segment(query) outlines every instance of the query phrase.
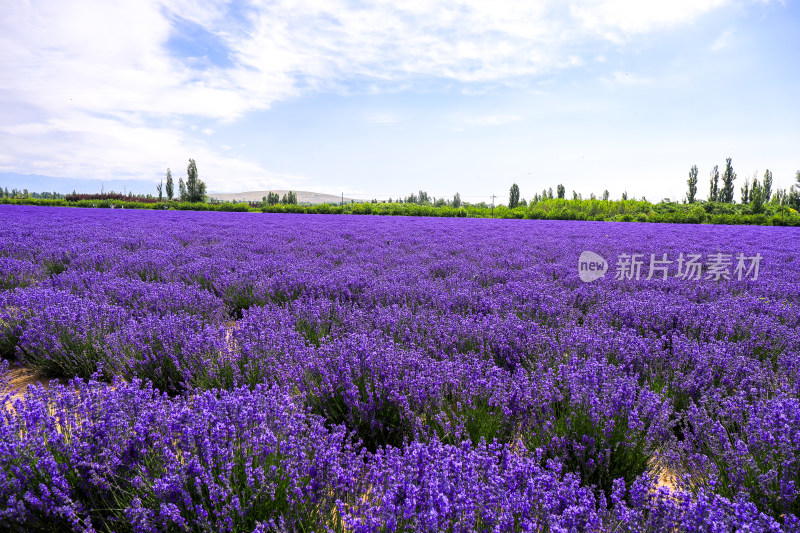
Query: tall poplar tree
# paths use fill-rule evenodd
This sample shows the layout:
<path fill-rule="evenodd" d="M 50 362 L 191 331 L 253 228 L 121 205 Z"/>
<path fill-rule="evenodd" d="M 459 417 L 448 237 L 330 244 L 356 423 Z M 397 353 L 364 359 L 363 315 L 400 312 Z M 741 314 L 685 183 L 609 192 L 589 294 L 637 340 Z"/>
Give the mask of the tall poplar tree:
<path fill-rule="evenodd" d="M 734 182 L 736 178 L 736 173 L 732 170 L 731 158 L 726 158 L 726 168 L 722 177 L 723 183 L 723 187 L 719 195 L 719 201 L 726 203 L 734 203 Z"/>
<path fill-rule="evenodd" d="M 687 181 L 688 187 L 689 189 L 687 197 L 687 202 L 691 204 L 691 203 L 695 203 L 696 194 L 697 192 L 698 170 L 697 166 L 693 165 L 691 169 L 689 174 L 689 178 Z"/>
<path fill-rule="evenodd" d="M 771 200 L 772 192 L 772 187 L 773 181 L 772 172 L 767 169 L 765 172 L 762 185 L 764 200 L 765 204 Z"/>
<path fill-rule="evenodd" d="M 189 159 L 189 164 L 187 167 L 186 194 L 186 201 L 194 203 L 205 201 L 206 193 L 206 186 L 204 182 L 198 178 L 197 166 L 194 159 Z"/>
<path fill-rule="evenodd" d="M 509 199 L 509 203 L 508 207 L 512 209 L 516 207 L 519 203 L 520 192 L 517 184 L 516 183 L 511 186 L 510 190 Z"/>
<path fill-rule="evenodd" d="M 166 182 L 165 186 L 166 196 L 169 201 L 173 200 L 174 194 L 174 187 L 173 180 L 170 169 L 168 167 L 166 175 Z"/>
<path fill-rule="evenodd" d="M 718 165 L 715 165 L 711 173 L 710 182 L 710 188 L 708 200 L 711 202 L 719 201 L 719 172 Z"/>

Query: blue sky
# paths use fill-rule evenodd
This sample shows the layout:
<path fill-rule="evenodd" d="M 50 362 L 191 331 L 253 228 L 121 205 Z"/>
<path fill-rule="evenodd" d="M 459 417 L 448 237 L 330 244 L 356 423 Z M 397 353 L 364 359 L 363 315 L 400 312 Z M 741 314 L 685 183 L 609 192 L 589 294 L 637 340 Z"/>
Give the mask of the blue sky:
<path fill-rule="evenodd" d="M 700 197 L 706 197 L 710 170 L 731 156 L 740 186 L 745 179 L 772 169 L 777 187 L 789 187 L 800 164 L 800 8 L 796 2 L 703 0 L 581 0 L 558 2 L 465 1 L 461 2 L 343 1 L 206 2 L 202 0 L 115 2 L 35 0 L 9 3 L 0 26 L 0 175 L 33 174 L 64 178 L 160 180 L 169 166 L 176 177 L 183 175 L 190 156 L 212 192 L 292 189 L 381 198 L 404 196 L 421 189 L 436 197 L 459 194 L 476 203 L 496 194 L 505 200 L 511 183 L 518 183 L 524 198 L 561 183 L 571 192 L 637 196 L 682 199 L 690 166 L 700 167 Z"/>

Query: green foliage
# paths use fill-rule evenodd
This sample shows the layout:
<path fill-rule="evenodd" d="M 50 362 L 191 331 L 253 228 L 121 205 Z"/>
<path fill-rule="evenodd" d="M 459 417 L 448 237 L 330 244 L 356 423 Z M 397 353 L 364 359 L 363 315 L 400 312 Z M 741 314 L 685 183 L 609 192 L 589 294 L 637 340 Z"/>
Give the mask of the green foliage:
<path fill-rule="evenodd" d="M 708 199 L 709 202 L 715 202 L 719 200 L 719 172 L 718 165 L 715 165 L 710 175 L 710 189 Z"/>
<path fill-rule="evenodd" d="M 62 273 L 68 269 L 70 262 L 69 256 L 65 255 L 59 257 L 52 257 L 42 261 L 42 265 L 49 276 L 52 277 Z"/>
<path fill-rule="evenodd" d="M 217 204 L 213 207 L 215 211 L 230 212 L 250 212 L 251 210 L 246 204 L 225 202 L 226 203 Z"/>
<path fill-rule="evenodd" d="M 179 178 L 179 198 L 181 202 L 187 202 L 188 200 L 188 194 L 186 186 L 184 182 L 183 178 Z"/>
<path fill-rule="evenodd" d="M 292 191 L 288 191 L 283 197 L 280 202 L 285 205 L 298 205 L 297 197 L 296 193 Z"/>
<path fill-rule="evenodd" d="M 145 345 L 130 344 L 114 345 L 114 353 L 120 356 L 109 357 L 109 365 L 113 368 L 116 375 L 136 377 L 149 380 L 159 390 L 172 395 L 184 392 L 187 387 L 185 380 L 187 374 L 196 374 L 187 372 L 188 368 L 194 369 L 204 367 L 199 361 L 212 361 L 220 358 L 215 354 L 186 353 L 179 345 L 172 345 L 166 342 L 155 332 L 150 332 L 151 336 L 145 341 Z"/>
<path fill-rule="evenodd" d="M 428 205 L 432 204 L 431 199 L 427 192 L 420 190 L 417 195 L 413 193 L 405 198 L 404 202 L 407 204 L 412 203 L 410 204 Z"/>
<path fill-rule="evenodd" d="M 751 200 L 751 187 L 749 178 L 746 178 L 744 183 L 740 189 L 741 195 L 741 204 L 749 204 Z"/>
<path fill-rule="evenodd" d="M 173 180 L 170 169 L 168 167 L 166 174 L 166 196 L 169 201 L 172 201 L 174 196 L 174 185 Z"/>
<path fill-rule="evenodd" d="M 750 194 L 751 213 L 756 214 L 761 214 L 764 210 L 764 205 L 766 202 L 766 193 L 764 187 L 758 180 L 754 178 Z"/>
<path fill-rule="evenodd" d="M 204 182 L 198 178 L 198 174 L 196 164 L 194 159 L 189 159 L 189 164 L 187 167 L 187 179 L 185 185 L 185 189 L 181 188 L 181 197 L 182 201 L 186 201 L 192 203 L 204 202 L 206 198 L 206 186 Z"/>
<path fill-rule="evenodd" d="M 772 172 L 767 169 L 765 172 L 763 179 L 763 198 L 765 204 L 771 201 L 772 195 L 772 187 L 773 181 Z"/>
<path fill-rule="evenodd" d="M 706 212 L 704 208 L 698 205 L 694 205 L 689 212 L 686 217 L 686 222 L 691 223 L 702 223 L 706 218 Z"/>
<path fill-rule="evenodd" d="M 250 284 L 232 284 L 225 288 L 222 299 L 228 309 L 231 318 L 237 320 L 243 318 L 243 311 L 252 307 L 260 307 L 265 305 L 270 301 L 267 297 L 256 293 L 254 286 Z"/>
<path fill-rule="evenodd" d="M 487 398 L 474 398 L 469 401 L 457 400 L 453 398 L 448 398 L 433 412 L 426 411 L 422 414 L 427 437 L 436 436 L 440 441 L 450 444 L 460 444 L 466 437 L 476 446 L 482 441 L 489 443 L 496 441 L 503 443 L 510 443 L 514 438 L 518 422 L 505 416 L 501 409 L 494 405 Z"/>
<path fill-rule="evenodd" d="M 795 210 L 800 210 L 800 170 L 798 170 L 796 176 L 796 183 L 792 186 L 790 191 L 788 195 L 786 195 L 786 201 L 785 203 Z"/>
<path fill-rule="evenodd" d="M 732 170 L 731 158 L 726 158 L 726 168 L 722 177 L 723 183 L 723 187 L 719 194 L 719 201 L 725 203 L 734 203 L 734 182 L 736 178 L 736 173 Z"/>
<path fill-rule="evenodd" d="M 272 205 L 277 205 L 280 201 L 280 197 L 278 193 L 270 191 L 267 196 L 263 197 L 262 204 L 263 206 Z"/>
<path fill-rule="evenodd" d="M 693 204 L 662 203 L 652 204 L 645 200 L 628 200 L 625 193 L 622 200 L 584 200 L 577 198 L 571 200 L 542 198 L 512 209 L 504 206 L 495 207 L 493 217 L 544 220 L 588 220 L 626 222 L 695 223 L 800 226 L 800 187 L 794 187 L 791 195 L 782 190 L 776 191 L 770 203 L 764 203 L 760 211 L 753 211 L 752 203 L 747 205 L 697 201 Z M 28 198 L 0 198 L 0 204 L 101 208 L 154 209 L 309 214 L 330 214 L 489 218 L 493 216 L 492 208 L 485 203 L 437 206 L 414 203 L 356 203 L 343 205 L 327 204 L 305 205 L 280 204 L 251 207 L 246 203 L 223 203 L 157 202 L 149 203 L 113 200 L 83 200 L 75 201 Z"/>
<path fill-rule="evenodd" d="M 102 378 L 110 380 L 111 376 L 108 370 L 113 359 L 106 349 L 105 340 L 110 331 L 98 326 L 97 330 L 83 335 L 54 327 L 56 330 L 55 337 L 59 354 L 55 357 L 50 349 L 37 347 L 32 349 L 27 349 L 17 346 L 23 363 L 41 376 L 49 378 L 92 378 L 103 367 Z"/>
<path fill-rule="evenodd" d="M 562 459 L 565 470 L 579 475 L 584 483 L 596 486 L 608 496 L 611 492 L 614 479 L 623 478 L 629 484 L 639 477 L 647 470 L 652 452 L 648 443 L 647 428 L 643 427 L 636 431 L 629 431 L 628 414 L 621 413 L 609 418 L 592 414 L 592 408 L 571 401 L 567 396 L 563 400 L 546 407 L 545 417 L 549 422 L 540 427 L 530 428 L 523 434 L 523 441 L 527 449 L 532 451 L 539 450 L 543 452 L 542 461 L 557 457 Z"/>
<path fill-rule="evenodd" d="M 324 339 L 330 335 L 335 326 L 340 325 L 341 321 L 332 309 L 330 313 L 315 320 L 304 318 L 300 318 L 296 321 L 295 326 L 296 330 L 312 345 L 319 347 Z"/>
<path fill-rule="evenodd" d="M 21 335 L 27 320 L 31 316 L 31 311 L 17 308 L 0 309 L 0 358 L 7 359 L 12 359 L 15 354 L 15 349 L 20 340 Z"/>
<path fill-rule="evenodd" d="M 203 366 L 191 377 L 191 386 L 202 390 L 221 389 L 229 390 L 241 386 L 246 386 L 252 389 L 259 384 L 266 383 L 274 383 L 276 376 L 275 368 L 276 362 L 274 358 L 285 354 L 270 354 L 258 353 L 254 355 L 249 351 L 244 351 L 232 357 L 210 357 L 205 360 Z"/>
<path fill-rule="evenodd" d="M 693 165 L 691 169 L 689 174 L 689 178 L 687 181 L 688 186 L 687 203 L 695 203 L 696 195 L 697 191 L 698 173 L 698 169 L 696 165 Z"/>
<path fill-rule="evenodd" d="M 508 206 L 511 210 L 518 206 L 519 202 L 520 193 L 518 185 L 516 183 L 511 186 L 509 196 L 509 201 Z"/>
<path fill-rule="evenodd" d="M 344 424 L 364 446 L 373 453 L 381 446 L 402 446 L 406 440 L 413 438 L 413 427 L 398 403 L 390 398 L 374 375 L 367 371 L 356 370 L 352 380 L 356 387 L 356 391 L 346 391 L 341 388 L 331 390 L 322 385 L 319 375 L 312 371 L 307 374 L 304 380 L 307 391 L 306 397 L 312 413 L 322 416 L 330 427 Z M 345 400 L 345 394 L 356 395 L 356 402 Z"/>

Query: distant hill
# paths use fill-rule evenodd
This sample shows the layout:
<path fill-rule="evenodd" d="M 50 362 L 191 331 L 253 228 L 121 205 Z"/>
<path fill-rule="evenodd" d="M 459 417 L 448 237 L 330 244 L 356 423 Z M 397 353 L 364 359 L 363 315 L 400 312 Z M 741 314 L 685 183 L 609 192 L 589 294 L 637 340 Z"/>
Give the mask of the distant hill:
<path fill-rule="evenodd" d="M 31 192 L 57 192 L 63 194 L 68 194 L 74 191 L 80 194 L 94 194 L 103 192 L 110 192 L 157 195 L 156 186 L 157 182 L 142 180 L 110 180 L 88 179 L 58 178 L 32 174 L 17 174 L 0 172 L 0 187 L 6 187 L 10 190 L 15 188 L 20 190 L 27 189 Z M 235 193 L 208 193 L 209 197 L 224 201 L 259 201 L 271 191 L 266 190 Z M 342 201 L 341 196 L 306 191 L 295 191 L 298 197 L 298 202 L 311 204 L 330 203 L 338 203 Z M 288 190 L 271 190 L 282 197 Z M 345 203 L 354 200 L 350 197 L 344 197 Z M 175 182 L 175 193 L 177 194 L 177 181 L 176 177 Z"/>
<path fill-rule="evenodd" d="M 289 191 L 287 190 L 276 190 L 266 191 L 252 191 L 236 193 L 208 193 L 209 197 L 223 201 L 260 201 L 271 192 L 277 193 L 281 197 Z M 342 196 L 305 191 L 295 191 L 299 203 L 319 204 L 324 203 L 338 203 L 342 201 Z M 353 199 L 349 197 L 344 197 L 344 202 L 349 202 Z"/>
<path fill-rule="evenodd" d="M 15 188 L 20 190 L 27 189 L 31 192 L 56 192 L 64 194 L 68 194 L 74 191 L 83 194 L 91 194 L 114 191 L 120 193 L 149 194 L 156 195 L 156 182 L 144 180 L 111 180 L 89 179 L 60 178 L 31 174 L 0 173 L 0 186 L 6 187 L 10 190 Z"/>

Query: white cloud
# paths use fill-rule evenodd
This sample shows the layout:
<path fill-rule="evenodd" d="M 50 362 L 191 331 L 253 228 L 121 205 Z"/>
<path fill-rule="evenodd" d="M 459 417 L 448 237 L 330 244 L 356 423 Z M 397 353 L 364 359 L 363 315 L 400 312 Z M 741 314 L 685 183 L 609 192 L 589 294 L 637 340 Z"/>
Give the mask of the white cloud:
<path fill-rule="evenodd" d="M 581 0 L 570 3 L 570 11 L 585 29 L 600 35 L 613 42 L 624 42 L 633 36 L 690 22 L 698 17 L 726 4 L 728 0 L 675 0 L 658 2 L 635 0 Z"/>
<path fill-rule="evenodd" d="M 18 127 L 0 127 L 0 142 L 6 149 L 7 157 L 0 161 L 0 172 L 17 172 L 23 168 L 26 172 L 54 176 L 102 179 L 120 178 L 159 179 L 170 166 L 175 176 L 180 176 L 190 157 L 197 160 L 201 176 L 214 191 L 237 190 L 236 184 L 258 183 L 275 187 L 296 181 L 299 177 L 267 172 L 257 164 L 221 153 L 202 142 L 187 138 L 179 128 L 133 127 L 110 118 L 95 118 L 76 113 L 60 118 L 54 118 L 42 124 Z"/>
<path fill-rule="evenodd" d="M 583 63 L 577 55 L 560 51 L 563 45 L 588 42 L 599 33 L 610 39 L 686 22 L 722 4 L 724 0 L 676 0 L 656 3 L 631 0 L 582 0 L 570 3 L 568 13 L 555 0 L 523 4 L 509 0 L 488 3 L 482 0 L 414 2 L 381 0 L 359 5 L 343 0 L 298 3 L 292 0 L 253 3 L 242 22 L 227 15 L 228 3 L 197 0 L 178 0 L 125 2 L 42 0 L 12 3 L 4 14 L 1 63 L 6 76 L 4 86 L 14 97 L 31 99 L 50 110 L 60 110 L 70 97 L 74 106 L 112 114 L 127 110 L 148 113 L 198 115 L 231 120 L 250 110 L 267 108 L 272 102 L 298 94 L 301 86 L 316 88 L 335 85 L 360 77 L 382 82 L 398 83 L 416 76 L 444 77 L 466 82 L 494 81 L 540 73 L 555 68 L 576 67 Z M 197 23 L 227 46 L 235 63 L 231 68 L 212 67 L 199 71 L 164 50 L 177 16 Z"/>
<path fill-rule="evenodd" d="M 0 130 L 4 148 L 0 171 L 46 173 L 59 176 L 149 176 L 180 155 L 207 156 L 231 181 L 284 179 L 249 161 L 224 154 L 207 144 L 212 128 L 187 127 L 194 118 L 231 122 L 251 112 L 309 91 L 378 92 L 410 88 L 420 79 L 450 79 L 476 88 L 485 83 L 513 83 L 523 77 L 584 65 L 574 48 L 604 39 L 620 43 L 635 35 L 689 21 L 721 5 L 725 0 L 674 0 L 656 3 L 631 0 L 578 0 L 565 6 L 556 0 L 522 3 L 512 0 L 415 1 L 409 0 L 380 0 L 364 3 L 335 0 L 253 2 L 237 7 L 237 16 L 230 15 L 231 2 L 198 0 L 72 0 L 35 0 L 6 4 L 0 24 Z M 171 53 L 167 46 L 179 18 L 197 24 L 227 48 L 230 66 L 202 65 Z M 506 123 L 517 118 L 500 116 L 478 119 L 485 125 Z M 397 119 L 389 115 L 374 115 L 368 121 L 390 125 Z"/>
<path fill-rule="evenodd" d="M 732 39 L 732 34 L 731 30 L 726 30 L 715 39 L 710 48 L 713 52 L 719 51 L 726 48 L 731 45 Z"/>

